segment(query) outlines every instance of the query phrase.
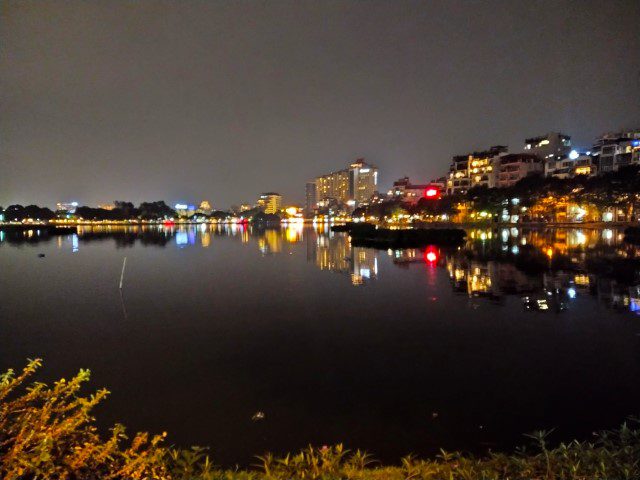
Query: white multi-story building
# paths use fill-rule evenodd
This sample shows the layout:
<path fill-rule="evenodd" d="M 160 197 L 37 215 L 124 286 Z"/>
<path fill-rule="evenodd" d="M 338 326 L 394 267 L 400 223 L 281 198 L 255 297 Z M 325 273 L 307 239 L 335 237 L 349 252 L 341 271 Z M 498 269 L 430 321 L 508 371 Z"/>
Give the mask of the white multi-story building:
<path fill-rule="evenodd" d="M 576 150 L 571 150 L 569 153 L 553 160 L 545 162 L 545 175 L 551 177 L 563 179 L 572 178 L 578 175 L 594 176 L 597 172 L 597 167 L 592 156 L 590 151 L 581 153 Z"/>
<path fill-rule="evenodd" d="M 543 174 L 544 170 L 544 164 L 542 159 L 538 155 L 520 153 L 522 154 L 510 154 L 502 156 L 498 161 L 496 166 L 497 172 L 497 188 L 503 188 L 510 187 L 526 176 L 537 173 Z"/>
<path fill-rule="evenodd" d="M 499 145 L 490 147 L 488 150 L 470 153 L 466 155 L 459 155 L 453 157 L 446 183 L 446 190 L 447 194 L 464 194 L 471 188 L 478 186 L 485 186 L 491 188 L 495 186 L 496 178 L 494 168 L 499 158 L 507 154 L 508 150 L 506 146 Z"/>
<path fill-rule="evenodd" d="M 549 176 L 558 169 L 556 162 L 566 158 L 571 149 L 571 137 L 558 132 L 552 132 L 542 136 L 534 137 L 525 139 L 524 149 L 524 153 L 536 155 L 540 158 L 544 160 L 544 175 Z"/>
<path fill-rule="evenodd" d="M 621 133 L 606 134 L 597 139 L 592 148 L 592 154 L 596 159 L 599 173 L 603 173 L 615 171 L 622 167 L 635 164 L 640 164 L 640 130 L 635 130 Z"/>

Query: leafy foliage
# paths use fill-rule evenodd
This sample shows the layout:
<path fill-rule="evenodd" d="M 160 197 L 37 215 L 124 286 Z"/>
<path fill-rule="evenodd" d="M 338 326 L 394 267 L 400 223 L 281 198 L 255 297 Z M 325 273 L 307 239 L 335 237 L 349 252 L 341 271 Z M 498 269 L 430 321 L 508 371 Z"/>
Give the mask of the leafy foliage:
<path fill-rule="evenodd" d="M 34 383 L 20 395 L 16 395 L 18 389 L 41 365 L 41 360 L 30 360 L 20 374 L 16 375 L 12 369 L 0 376 L 0 476 L 5 479 L 38 478 L 72 479 L 95 478 L 111 479 L 130 478 L 168 478 L 167 469 L 163 461 L 165 451 L 160 445 L 166 434 L 150 436 L 146 433 L 139 433 L 129 440 L 122 425 L 115 425 L 106 439 L 100 438 L 90 411 L 109 394 L 104 388 L 86 397 L 78 395 L 82 384 L 89 381 L 89 370 L 82 370 L 70 380 L 60 379 L 51 386 L 38 382 Z"/>

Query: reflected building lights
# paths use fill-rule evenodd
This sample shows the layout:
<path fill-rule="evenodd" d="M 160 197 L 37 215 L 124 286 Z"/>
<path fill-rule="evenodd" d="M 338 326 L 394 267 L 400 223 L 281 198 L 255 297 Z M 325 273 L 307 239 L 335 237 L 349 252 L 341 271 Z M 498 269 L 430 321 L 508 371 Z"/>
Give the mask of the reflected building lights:
<path fill-rule="evenodd" d="M 429 283 L 437 277 L 437 266 L 446 266 L 454 291 L 476 298 L 480 297 L 499 302 L 507 295 L 519 295 L 527 310 L 558 312 L 590 297 L 608 308 L 637 312 L 640 307 L 640 287 L 594 274 L 590 269 L 594 262 L 608 262 L 613 258 L 625 261 L 640 258 L 640 246 L 625 242 L 621 228 L 614 227 L 600 230 L 588 228 L 561 229 L 487 228 L 469 230 L 466 244 L 457 248 L 390 249 L 383 251 L 351 246 L 349 235 L 330 231 L 325 224 L 307 227 L 295 223 L 268 230 L 251 225 L 214 225 L 200 224 L 191 226 L 135 225 L 112 226 L 80 225 L 77 234 L 52 237 L 42 230 L 34 228 L 12 233 L 0 230 L 1 243 L 52 241 L 59 248 L 68 248 L 69 242 L 73 253 L 78 252 L 80 242 L 113 237 L 118 246 L 132 246 L 135 242 L 161 246 L 174 242 L 180 248 L 209 247 L 216 237 L 225 236 L 246 244 L 255 243 L 262 254 L 295 252 L 284 245 L 305 242 L 306 258 L 319 269 L 344 274 L 354 286 L 377 280 L 380 273 L 378 255 L 384 255 L 386 263 L 404 268 L 419 262 L 430 270 Z"/>

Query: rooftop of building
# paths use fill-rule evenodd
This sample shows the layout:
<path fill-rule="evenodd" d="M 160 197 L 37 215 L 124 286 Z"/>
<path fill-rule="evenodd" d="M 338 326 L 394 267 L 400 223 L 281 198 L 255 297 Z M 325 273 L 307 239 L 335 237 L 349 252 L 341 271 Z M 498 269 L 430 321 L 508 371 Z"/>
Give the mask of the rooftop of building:
<path fill-rule="evenodd" d="M 527 160 L 534 162 L 542 162 L 543 160 L 538 156 L 534 154 L 520 153 L 514 153 L 505 155 L 500 158 L 500 165 L 505 164 L 517 162 Z"/>
<path fill-rule="evenodd" d="M 540 136 L 528 138 L 525 139 L 525 143 L 530 144 L 538 143 L 543 140 L 547 140 L 554 137 L 557 137 L 561 139 L 569 140 L 571 137 L 567 135 L 563 134 L 559 132 L 551 132 L 547 134 Z"/>
<path fill-rule="evenodd" d="M 469 156 L 476 158 L 489 158 L 497 155 L 501 153 L 506 153 L 508 150 L 508 146 L 502 145 L 496 145 L 488 148 L 488 149 L 480 151 L 476 151 L 462 155 L 457 155 L 453 156 L 453 161 L 458 162 L 464 161 L 468 160 Z"/>

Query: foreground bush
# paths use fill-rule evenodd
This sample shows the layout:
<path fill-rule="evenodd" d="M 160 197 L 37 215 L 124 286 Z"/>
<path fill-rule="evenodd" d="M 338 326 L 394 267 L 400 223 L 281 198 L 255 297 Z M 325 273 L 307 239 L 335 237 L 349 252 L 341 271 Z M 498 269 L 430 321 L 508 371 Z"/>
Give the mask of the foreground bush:
<path fill-rule="evenodd" d="M 531 450 L 521 449 L 514 454 L 491 453 L 483 458 L 441 451 L 435 460 L 420 460 L 410 456 L 403 458 L 399 466 L 380 466 L 366 452 L 345 450 L 342 445 L 318 448 L 310 447 L 297 454 L 278 458 L 270 454 L 257 457 L 258 463 L 253 470 L 225 470 L 214 467 L 204 449 L 196 447 L 186 450 L 168 448 L 163 444 L 166 434 L 152 436 L 141 432 L 130 438 L 126 437 L 123 425 L 114 426 L 107 437 L 98 435 L 91 410 L 109 394 L 104 389 L 86 397 L 80 396 L 80 388 L 89 378 L 89 371 L 82 370 L 70 380 L 61 379 L 50 386 L 40 383 L 25 384 L 41 365 L 41 360 L 32 360 L 19 375 L 10 370 L 0 376 L 0 478 L 8 480 L 21 479 L 61 479 L 78 480 L 91 479 L 242 480 L 329 479 L 395 480 L 424 479 L 460 480 L 483 479 L 640 479 L 640 430 L 624 424 L 619 430 L 598 433 L 594 442 L 572 442 L 553 447 L 547 445 L 548 432 L 538 432 L 529 436 L 533 442 Z"/>

